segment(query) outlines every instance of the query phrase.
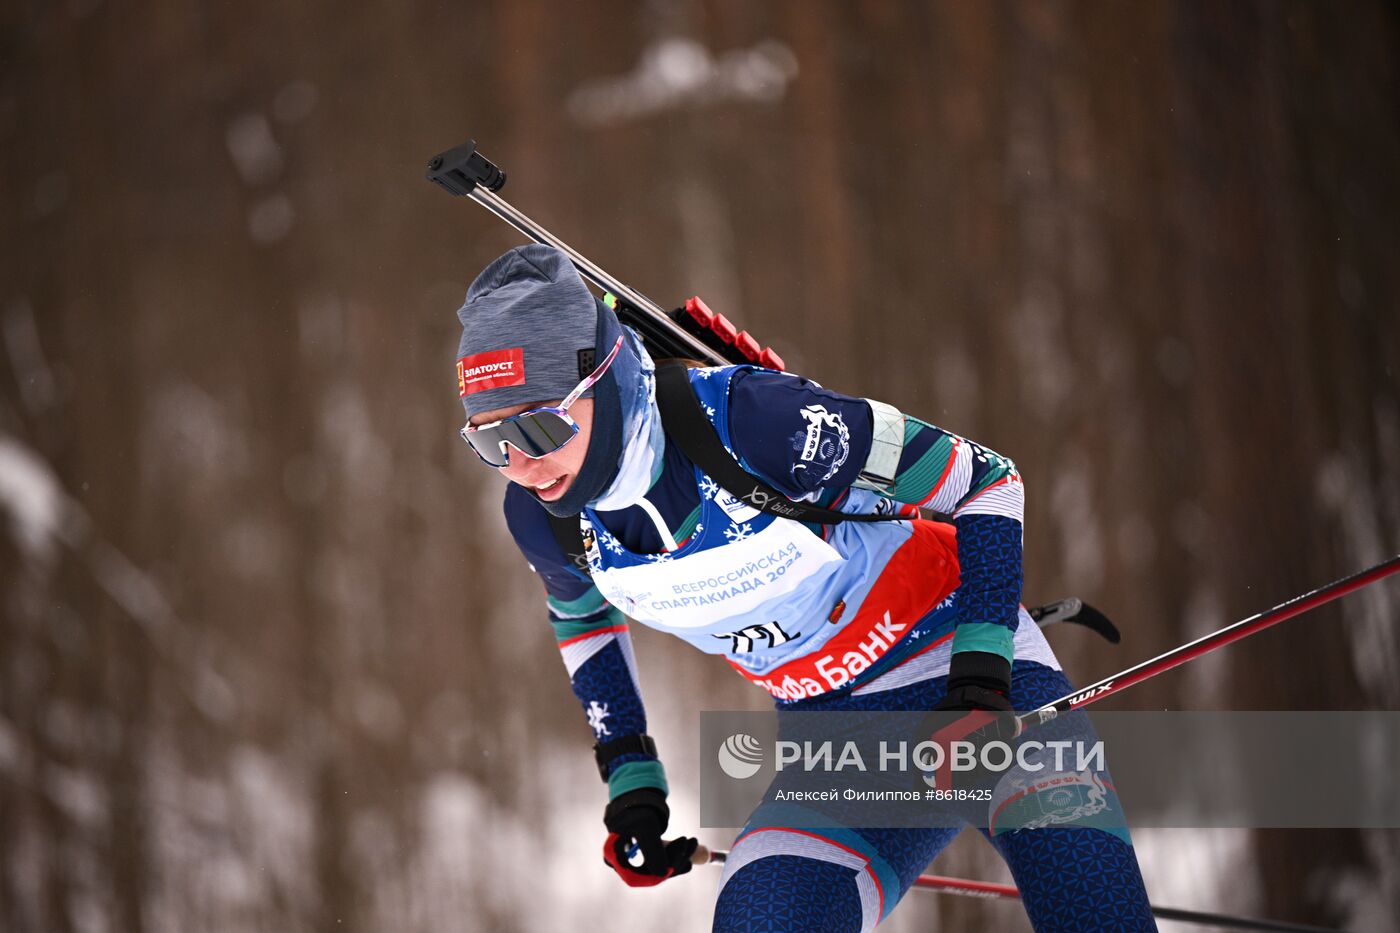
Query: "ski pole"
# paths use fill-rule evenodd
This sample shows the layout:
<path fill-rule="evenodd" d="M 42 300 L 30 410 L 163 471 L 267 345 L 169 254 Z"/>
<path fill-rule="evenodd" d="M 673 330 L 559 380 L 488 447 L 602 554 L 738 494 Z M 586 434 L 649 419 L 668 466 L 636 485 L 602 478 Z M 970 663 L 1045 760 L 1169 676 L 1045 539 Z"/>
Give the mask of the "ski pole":
<path fill-rule="evenodd" d="M 1020 728 L 1026 728 L 1050 721 L 1060 713 L 1081 708 L 1250 635 L 1336 599 L 1400 571 L 1400 554 L 1368 569 L 1291 599 L 1265 612 L 1252 616 L 1188 643 L 1018 717 Z"/>
<path fill-rule="evenodd" d="M 1334 928 L 1325 928 L 1277 921 L 1151 905 L 1150 909 L 1154 917 L 1164 920 L 1242 930 L 1277 931 L 1284 933 L 1341 933 Z M 1020 893 L 1014 885 L 976 881 L 929 874 L 919 876 L 914 883 L 915 887 L 972 897 L 1020 899 Z"/>
<path fill-rule="evenodd" d="M 1058 601 L 1029 609 L 1028 613 L 1041 629 L 1057 623 L 1072 623 L 1081 625 L 1095 632 L 1111 643 L 1117 645 L 1121 640 L 1121 636 L 1117 628 L 1103 613 L 1076 597 L 1069 597 Z"/>
<path fill-rule="evenodd" d="M 1274 931 L 1281 933 L 1343 933 L 1336 929 L 1167 907 L 1154 906 L 1150 907 L 1154 917 L 1165 920 L 1243 930 Z M 915 879 L 914 887 L 972 897 L 1020 899 L 1020 891 L 1012 885 L 926 874 Z M 728 855 L 726 851 L 709 849 L 703 845 L 698 845 L 691 861 L 696 865 L 724 863 Z"/>

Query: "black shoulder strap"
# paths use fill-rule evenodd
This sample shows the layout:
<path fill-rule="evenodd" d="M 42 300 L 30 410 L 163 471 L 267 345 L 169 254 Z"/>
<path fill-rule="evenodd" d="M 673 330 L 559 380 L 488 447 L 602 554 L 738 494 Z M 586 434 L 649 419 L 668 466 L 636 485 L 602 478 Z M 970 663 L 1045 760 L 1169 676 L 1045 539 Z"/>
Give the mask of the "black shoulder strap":
<path fill-rule="evenodd" d="M 578 515 L 566 516 L 558 516 L 547 512 L 554 538 L 572 564 L 585 573 L 590 573 L 580 527 Z"/>
<path fill-rule="evenodd" d="M 832 524 L 844 521 L 889 521 L 904 520 L 902 516 L 847 513 L 789 499 L 745 470 L 728 452 L 704 412 L 691 384 L 685 363 L 672 361 L 660 365 L 657 370 L 657 400 L 667 437 L 676 442 L 684 454 L 732 495 L 759 510 L 794 520 L 819 524 Z M 577 515 L 562 517 L 548 514 L 555 539 L 574 566 L 587 574 L 589 569 Z"/>
<path fill-rule="evenodd" d="M 679 445 L 682 452 L 730 494 L 757 509 L 786 518 L 809 523 L 830 524 L 845 521 L 881 521 L 904 520 L 902 516 L 847 513 L 789 499 L 745 470 L 730 454 L 703 410 L 691 384 L 685 363 L 670 360 L 657 368 L 657 400 L 666 434 Z"/>

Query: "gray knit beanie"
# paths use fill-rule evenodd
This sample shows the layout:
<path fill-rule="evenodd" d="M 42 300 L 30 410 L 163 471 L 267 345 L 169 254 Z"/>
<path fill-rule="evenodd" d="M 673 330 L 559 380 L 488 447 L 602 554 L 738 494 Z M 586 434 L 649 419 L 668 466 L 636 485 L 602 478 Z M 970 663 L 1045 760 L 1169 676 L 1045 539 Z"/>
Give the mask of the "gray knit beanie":
<path fill-rule="evenodd" d="M 556 516 L 573 516 L 608 489 L 619 471 L 627 411 L 636 411 L 649 398 L 640 355 L 633 349 L 616 314 L 588 291 L 566 254 L 542 244 L 513 248 L 486 268 L 471 285 L 457 316 L 463 327 L 457 365 L 459 392 L 468 417 L 497 409 L 564 398 L 622 339 L 622 347 L 607 373 L 582 396 L 594 398 L 591 433 L 586 458 L 570 488 L 561 499 L 546 502 L 535 497 L 545 510 Z"/>
<path fill-rule="evenodd" d="M 473 282 L 457 315 L 463 329 L 457 353 L 458 388 L 467 416 L 517 405 L 564 398 L 592 368 L 598 321 L 598 306 L 567 256 L 551 246 L 532 244 L 516 247 L 492 262 Z M 591 387 L 583 397 L 595 394 Z"/>

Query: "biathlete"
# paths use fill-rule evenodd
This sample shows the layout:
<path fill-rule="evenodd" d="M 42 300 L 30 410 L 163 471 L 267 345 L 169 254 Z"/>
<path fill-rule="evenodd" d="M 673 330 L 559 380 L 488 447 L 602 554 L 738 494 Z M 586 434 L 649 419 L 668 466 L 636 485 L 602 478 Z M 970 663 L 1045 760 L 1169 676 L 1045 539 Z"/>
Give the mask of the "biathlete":
<path fill-rule="evenodd" d="M 745 365 L 689 369 L 691 387 L 717 437 L 742 468 L 789 498 L 849 513 L 897 512 L 908 520 L 807 524 L 757 510 L 727 492 L 669 441 L 657 407 L 655 366 L 639 339 L 587 288 L 563 252 L 532 244 L 510 250 L 479 274 L 459 311 L 458 388 L 468 419 L 462 435 L 481 459 L 510 480 L 503 505 L 510 533 L 546 588 L 547 611 L 575 694 L 596 740 L 595 759 L 607 787 L 605 860 L 631 885 L 652 884 L 689 871 L 695 839 L 662 839 L 668 827 L 667 782 L 647 727 L 625 615 L 725 659 L 737 672 L 773 696 L 779 710 L 1031 710 L 1072 691 L 1042 634 L 1021 606 L 1023 483 L 1011 459 L 877 401 L 842 395 L 794 374 Z M 714 921 L 715 931 L 870 930 L 892 909 L 959 828 L 794 830 L 764 823 L 761 808 L 735 842 L 721 876 Z M 991 816 L 982 830 L 1008 864 L 1037 931 L 1155 930 L 1132 843 L 1121 824 L 1104 823 L 1083 805 L 1058 817 L 1052 800 L 1028 809 L 1024 800 Z M 550 517 L 576 516 L 587 562 L 571 560 Z M 952 516 L 952 525 L 920 520 L 916 506 Z M 642 864 L 629 864 L 628 845 L 640 848 Z M 1097 810 L 1118 806 L 1111 790 Z"/>

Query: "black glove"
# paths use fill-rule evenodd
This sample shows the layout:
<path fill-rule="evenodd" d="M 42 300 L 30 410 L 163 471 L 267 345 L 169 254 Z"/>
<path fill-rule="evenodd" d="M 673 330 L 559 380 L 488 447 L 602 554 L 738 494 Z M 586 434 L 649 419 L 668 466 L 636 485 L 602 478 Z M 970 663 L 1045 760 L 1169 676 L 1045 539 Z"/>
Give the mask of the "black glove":
<path fill-rule="evenodd" d="M 654 788 L 640 788 L 623 794 L 609 803 L 604 814 L 605 827 L 610 831 L 604 847 L 604 860 L 632 887 L 655 885 L 668 878 L 688 872 L 691 867 L 691 858 L 698 844 L 698 839 L 682 837 L 666 842 L 662 838 L 669 821 L 669 811 L 663 792 Z M 629 860 L 629 851 L 634 843 L 643 858 L 642 865 L 632 865 Z"/>
<path fill-rule="evenodd" d="M 1009 700 L 1011 668 L 1010 662 L 998 655 L 986 652 L 966 651 L 952 655 L 945 696 L 934 709 L 941 712 L 983 710 L 1004 713 L 1014 712 Z"/>
<path fill-rule="evenodd" d="M 931 738 L 945 748 L 944 767 L 939 769 L 937 779 L 939 787 L 955 786 L 950 779 L 951 749 L 947 746 L 954 741 L 973 742 L 979 761 L 982 746 L 993 741 L 1011 742 L 1019 733 L 1019 726 L 1009 699 L 1011 663 L 998 655 L 986 652 L 969 651 L 956 653 L 952 657 L 945 696 L 935 708 L 934 713 L 967 713 L 950 721 L 948 716 L 936 717 L 939 725 Z M 979 772 L 965 774 L 956 784 L 971 786 L 987 779 L 987 775 Z"/>

